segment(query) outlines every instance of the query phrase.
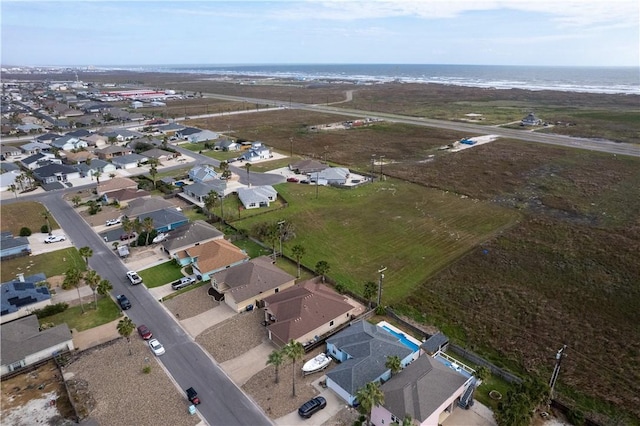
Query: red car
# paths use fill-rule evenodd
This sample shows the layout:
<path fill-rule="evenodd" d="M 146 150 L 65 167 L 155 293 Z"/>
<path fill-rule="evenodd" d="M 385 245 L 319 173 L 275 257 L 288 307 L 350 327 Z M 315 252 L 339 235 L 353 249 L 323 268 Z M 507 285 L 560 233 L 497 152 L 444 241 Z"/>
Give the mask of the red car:
<path fill-rule="evenodd" d="M 139 334 L 144 340 L 148 340 L 153 337 L 152 333 L 151 332 L 148 328 L 148 327 L 144 325 L 140 325 L 137 329 Z"/>
<path fill-rule="evenodd" d="M 124 241 L 135 237 L 135 234 L 133 233 L 129 234 L 123 234 L 120 236 L 120 240 Z"/>
<path fill-rule="evenodd" d="M 287 182 L 292 182 L 296 183 L 300 180 L 295 177 L 289 177 L 288 179 L 287 177 Z"/>

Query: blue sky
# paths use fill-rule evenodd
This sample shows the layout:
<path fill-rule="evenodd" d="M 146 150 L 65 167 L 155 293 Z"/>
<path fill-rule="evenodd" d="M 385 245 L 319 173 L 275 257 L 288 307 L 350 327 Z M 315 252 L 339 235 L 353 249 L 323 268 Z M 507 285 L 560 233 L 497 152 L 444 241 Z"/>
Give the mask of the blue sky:
<path fill-rule="evenodd" d="M 183 1 L 54 1 L 1 0 L 1 65 L 81 65 L 227 64 L 386 63 L 513 65 L 606 66 L 639 66 L 640 57 L 640 8 L 638 0 L 521 0 L 487 1 L 483 0 L 355 1 Z"/>

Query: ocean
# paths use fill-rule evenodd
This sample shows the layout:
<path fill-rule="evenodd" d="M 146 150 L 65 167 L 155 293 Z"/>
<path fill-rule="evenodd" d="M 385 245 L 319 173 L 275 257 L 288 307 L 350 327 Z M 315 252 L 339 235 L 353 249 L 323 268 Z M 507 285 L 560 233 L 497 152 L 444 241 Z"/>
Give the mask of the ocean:
<path fill-rule="evenodd" d="M 640 94 L 640 67 L 564 67 L 518 66 L 450 65 L 388 64 L 330 64 L 268 65 L 172 65 L 101 67 L 95 69 L 113 69 L 146 72 L 191 73 L 228 76 L 267 77 L 308 81 L 346 81 L 363 84 L 390 82 L 426 83 L 502 89 L 516 88 L 536 91 L 543 90 L 619 94 Z"/>

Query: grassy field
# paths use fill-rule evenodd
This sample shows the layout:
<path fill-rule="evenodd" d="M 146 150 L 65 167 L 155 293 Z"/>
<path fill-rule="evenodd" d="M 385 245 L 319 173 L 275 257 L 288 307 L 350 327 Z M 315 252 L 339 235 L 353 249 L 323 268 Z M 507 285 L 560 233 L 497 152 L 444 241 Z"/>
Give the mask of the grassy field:
<path fill-rule="evenodd" d="M 2 231 L 10 231 L 15 236 L 19 236 L 20 229 L 27 226 L 34 234 L 39 233 L 42 226 L 47 224 L 43 214 L 46 210 L 43 204 L 36 202 L 19 202 L 21 203 L 0 204 L 0 216 L 2 223 Z M 49 221 L 50 225 L 53 230 L 60 228 L 54 217 L 50 216 Z"/>
<path fill-rule="evenodd" d="M 3 282 L 9 281 L 16 277 L 16 274 L 23 273 L 27 276 L 34 273 L 44 273 L 48 277 L 64 274 L 70 267 L 74 266 L 82 271 L 86 270 L 86 265 L 84 260 L 79 254 L 77 248 L 71 247 L 50 252 L 7 260 L 2 260 L 0 275 Z"/>
<path fill-rule="evenodd" d="M 58 325 L 66 323 L 70 329 L 75 329 L 78 331 L 84 331 L 100 325 L 108 323 L 122 316 L 122 312 L 115 302 L 111 298 L 98 296 L 98 310 L 94 309 L 93 300 L 90 304 L 84 303 L 85 314 L 83 314 L 80 306 L 74 306 L 69 308 L 63 312 L 47 317 L 40 319 L 40 324 L 47 323 L 51 323 Z"/>
<path fill-rule="evenodd" d="M 250 230 L 254 224 L 262 221 L 273 222 L 284 220 L 292 223 L 298 231 L 297 238 L 284 244 L 283 249 L 288 255 L 292 246 L 300 243 L 307 250 L 302 263 L 313 269 L 318 260 L 326 260 L 331 266 L 330 277 L 356 293 L 361 293 L 365 281 L 377 279 L 377 271 L 382 264 L 388 268 L 385 278 L 384 303 L 399 302 L 418 283 L 422 282 L 475 246 L 492 237 L 495 233 L 514 225 L 519 218 L 518 214 L 510 210 L 436 190 L 429 189 L 401 181 L 390 180 L 367 185 L 352 191 L 321 186 L 316 199 L 316 187 L 312 185 L 288 184 L 277 185 L 277 189 L 289 203 L 288 208 L 271 213 L 234 222 L 234 226 Z"/>

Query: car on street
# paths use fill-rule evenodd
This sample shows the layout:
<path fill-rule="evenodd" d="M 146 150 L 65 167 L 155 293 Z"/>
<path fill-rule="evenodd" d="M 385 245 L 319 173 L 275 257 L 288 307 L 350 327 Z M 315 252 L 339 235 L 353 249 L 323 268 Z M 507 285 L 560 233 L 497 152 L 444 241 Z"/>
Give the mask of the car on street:
<path fill-rule="evenodd" d="M 135 233 L 131 233 L 127 234 L 125 233 L 120 236 L 120 240 L 124 241 L 135 237 Z"/>
<path fill-rule="evenodd" d="M 301 417 L 309 419 L 313 414 L 322 409 L 326 408 L 326 400 L 324 397 L 318 396 L 306 402 L 298 409 L 298 413 Z"/>
<path fill-rule="evenodd" d="M 153 337 L 152 333 L 146 325 L 141 325 L 137 327 L 137 329 L 139 334 L 144 340 L 148 340 L 152 338 Z"/>
<path fill-rule="evenodd" d="M 46 237 L 44 241 L 44 243 L 48 243 L 46 244 L 64 241 L 66 240 L 66 237 L 63 236 L 51 235 L 47 237 Z"/>
<path fill-rule="evenodd" d="M 153 353 L 157 356 L 159 356 L 165 353 L 165 349 L 161 343 L 156 339 L 150 339 L 148 343 Z"/>
<path fill-rule="evenodd" d="M 172 283 L 172 287 L 174 290 L 178 290 L 183 288 L 196 282 L 195 278 L 189 277 L 184 277 L 179 280 Z"/>
<path fill-rule="evenodd" d="M 121 294 L 122 295 L 117 295 L 116 298 L 122 310 L 126 310 L 130 308 L 131 308 L 131 304 L 129 300 L 126 296 Z"/>
<path fill-rule="evenodd" d="M 106 221 L 105 225 L 108 226 L 116 225 L 121 223 L 121 219 L 119 218 L 115 218 L 117 219 L 110 219 Z"/>
<path fill-rule="evenodd" d="M 131 285 L 135 285 L 143 283 L 142 282 L 142 278 L 134 271 L 128 271 L 126 274 L 131 284 Z"/>
<path fill-rule="evenodd" d="M 295 183 L 299 182 L 299 179 L 295 177 L 289 177 L 288 179 L 287 177 L 287 182 L 291 182 Z"/>

